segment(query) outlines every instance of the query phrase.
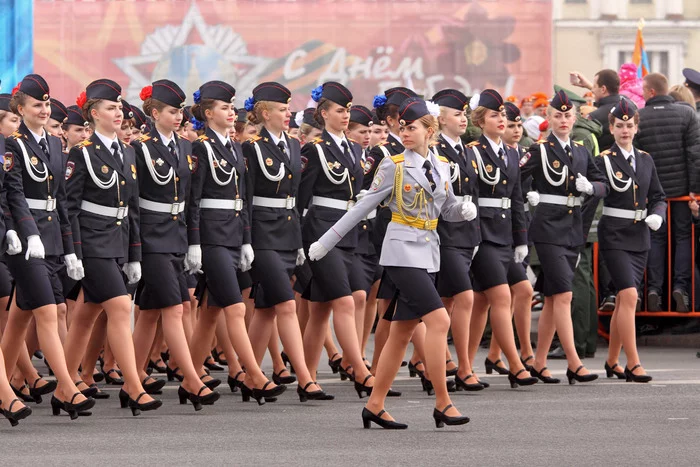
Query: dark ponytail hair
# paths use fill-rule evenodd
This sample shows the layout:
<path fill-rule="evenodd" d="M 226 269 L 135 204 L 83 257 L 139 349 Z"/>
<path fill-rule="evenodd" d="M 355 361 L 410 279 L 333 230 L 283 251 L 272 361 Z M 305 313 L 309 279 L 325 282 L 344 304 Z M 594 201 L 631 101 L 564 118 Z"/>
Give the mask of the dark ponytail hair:
<path fill-rule="evenodd" d="M 214 107 L 216 103 L 216 99 L 201 99 L 199 103 L 196 103 L 191 106 L 190 111 L 194 117 L 196 119 L 201 122 L 206 123 L 206 111 L 210 110 Z"/>
<path fill-rule="evenodd" d="M 313 116 L 314 119 L 321 127 L 322 130 L 325 126 L 325 121 L 322 115 L 322 110 L 327 110 L 331 107 L 332 101 L 326 98 L 321 98 L 318 103 Z"/>

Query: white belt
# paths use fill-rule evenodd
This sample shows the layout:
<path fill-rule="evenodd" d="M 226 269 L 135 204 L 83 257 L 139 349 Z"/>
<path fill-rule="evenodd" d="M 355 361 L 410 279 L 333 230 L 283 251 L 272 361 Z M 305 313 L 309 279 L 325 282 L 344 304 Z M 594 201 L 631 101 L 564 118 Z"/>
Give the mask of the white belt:
<path fill-rule="evenodd" d="M 200 200 L 199 209 L 215 209 L 230 210 L 241 211 L 243 208 L 243 200 L 239 198 L 240 199 L 214 199 L 204 198 Z"/>
<path fill-rule="evenodd" d="M 511 209 L 511 198 L 478 198 L 479 207 L 487 207 L 505 209 Z"/>
<path fill-rule="evenodd" d="M 567 196 L 544 194 L 540 194 L 540 203 L 543 203 L 557 205 L 571 207 L 581 207 L 581 198 L 574 196 Z"/>
<path fill-rule="evenodd" d="M 265 207 L 274 208 L 283 208 L 289 210 L 295 209 L 296 203 L 296 197 L 280 198 L 273 198 L 254 196 L 252 202 L 253 206 Z"/>
<path fill-rule="evenodd" d="M 525 202 L 527 203 L 524 203 L 524 212 L 529 212 L 529 203 Z"/>
<path fill-rule="evenodd" d="M 140 198 L 139 199 L 139 207 L 150 211 L 164 213 L 168 213 L 174 215 L 178 214 L 184 211 L 185 207 L 185 202 L 175 203 L 166 203 L 156 202 Z"/>
<path fill-rule="evenodd" d="M 43 210 L 51 212 L 56 210 L 56 199 L 31 199 L 27 198 L 26 200 L 29 208 L 35 210 Z"/>
<path fill-rule="evenodd" d="M 647 216 L 647 210 L 631 210 L 621 209 L 609 207 L 603 207 L 602 214 L 605 216 L 638 221 L 644 220 Z"/>
<path fill-rule="evenodd" d="M 455 196 L 455 197 L 460 204 L 467 202 L 472 202 L 472 196 L 470 195 L 466 195 L 462 196 Z"/>
<path fill-rule="evenodd" d="M 120 207 L 113 207 L 103 206 L 98 204 L 83 200 L 81 204 L 81 209 L 84 211 L 99 215 L 106 217 L 115 218 L 119 220 L 126 218 L 128 214 L 128 206 Z"/>
<path fill-rule="evenodd" d="M 347 201 L 331 198 L 317 196 L 313 196 L 312 201 L 312 205 L 327 207 L 329 208 L 347 211 L 351 209 L 355 205 L 355 201 L 351 200 Z"/>

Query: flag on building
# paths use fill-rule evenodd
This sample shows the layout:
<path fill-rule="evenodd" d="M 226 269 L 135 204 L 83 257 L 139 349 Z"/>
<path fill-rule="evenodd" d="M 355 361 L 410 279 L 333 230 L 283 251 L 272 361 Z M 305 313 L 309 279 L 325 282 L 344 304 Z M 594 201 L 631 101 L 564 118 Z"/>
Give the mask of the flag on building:
<path fill-rule="evenodd" d="M 640 19 L 638 26 L 632 60 L 637 67 L 637 76 L 641 78 L 647 75 L 650 71 L 649 59 L 645 49 L 642 31 L 644 26 L 644 20 Z"/>

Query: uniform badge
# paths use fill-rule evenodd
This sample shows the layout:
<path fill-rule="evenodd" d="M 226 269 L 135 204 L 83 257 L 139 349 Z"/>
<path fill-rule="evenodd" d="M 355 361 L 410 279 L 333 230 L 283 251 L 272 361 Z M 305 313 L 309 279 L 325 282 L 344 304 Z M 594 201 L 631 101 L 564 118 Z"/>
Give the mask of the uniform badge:
<path fill-rule="evenodd" d="M 327 166 L 329 170 L 332 170 L 334 166 L 332 162 L 327 162 Z"/>
<path fill-rule="evenodd" d="M 68 161 L 66 167 L 65 178 L 66 180 L 70 179 L 74 172 L 75 168 L 75 162 L 71 161 Z"/>
<path fill-rule="evenodd" d="M 198 166 L 198 157 L 194 155 L 192 155 L 191 158 L 191 170 L 194 174 L 197 170 Z"/>
<path fill-rule="evenodd" d="M 273 160 L 270 158 L 266 158 L 265 162 L 266 166 L 270 167 L 271 166 L 273 165 Z"/>
<path fill-rule="evenodd" d="M 372 157 L 367 157 L 367 159 L 364 166 L 364 173 L 365 175 L 369 173 L 371 171 L 374 164 L 374 158 Z"/>
<path fill-rule="evenodd" d="M 163 165 L 164 163 L 164 161 L 160 158 L 158 158 L 155 162 L 159 167 Z"/>
<path fill-rule="evenodd" d="M 215 159 L 212 160 L 212 165 L 214 168 L 218 168 L 219 165 L 217 160 Z"/>
<path fill-rule="evenodd" d="M 381 173 L 377 173 L 375 176 L 371 186 L 372 191 L 377 191 L 378 189 L 381 185 L 383 181 L 383 176 Z"/>
<path fill-rule="evenodd" d="M 36 166 L 38 164 L 38 160 L 37 157 L 33 156 L 34 157 L 31 157 L 30 161 L 32 165 Z"/>
<path fill-rule="evenodd" d="M 560 162 L 558 160 L 554 160 L 552 166 L 556 169 L 560 168 Z"/>
<path fill-rule="evenodd" d="M 489 164 L 485 167 L 487 173 L 491 173 L 493 170 L 493 166 Z"/>
<path fill-rule="evenodd" d="M 135 179 L 137 178 L 136 166 L 133 164 L 131 164 L 131 166 L 132 178 Z"/>
<path fill-rule="evenodd" d="M 101 168 L 101 172 L 104 174 L 107 174 L 109 171 L 108 167 L 105 165 L 104 164 Z"/>
<path fill-rule="evenodd" d="M 449 191 L 449 182 L 445 182 L 445 190 L 446 192 Z"/>
<path fill-rule="evenodd" d="M 619 170 L 618 172 L 615 173 L 617 174 L 615 174 L 617 178 L 622 178 L 622 174 Z"/>
<path fill-rule="evenodd" d="M 302 172 L 304 171 L 308 162 L 308 158 L 304 157 L 306 156 L 301 156 L 301 168 Z"/>
<path fill-rule="evenodd" d="M 3 163 L 3 169 L 7 172 L 11 170 L 14 166 L 14 160 L 13 153 L 9 151 L 5 153 Z"/>
<path fill-rule="evenodd" d="M 192 163 L 192 159 L 190 155 L 188 155 L 187 158 L 189 170 L 192 171 L 193 167 Z"/>
<path fill-rule="evenodd" d="M 341 167 L 341 164 L 337 161 L 333 163 L 333 168 L 337 169 Z"/>
<path fill-rule="evenodd" d="M 411 185 L 409 184 L 405 184 L 403 188 L 405 192 L 410 192 L 411 190 Z"/>
<path fill-rule="evenodd" d="M 222 159 L 220 163 L 221 167 L 225 167 L 227 165 L 227 161 L 224 159 Z"/>
<path fill-rule="evenodd" d="M 519 162 L 519 166 L 522 167 L 528 162 L 531 157 L 531 154 L 528 152 L 523 155 Z"/>
<path fill-rule="evenodd" d="M 361 167 L 363 170 L 364 173 L 365 166 L 365 162 L 366 161 L 362 160 L 360 162 Z"/>

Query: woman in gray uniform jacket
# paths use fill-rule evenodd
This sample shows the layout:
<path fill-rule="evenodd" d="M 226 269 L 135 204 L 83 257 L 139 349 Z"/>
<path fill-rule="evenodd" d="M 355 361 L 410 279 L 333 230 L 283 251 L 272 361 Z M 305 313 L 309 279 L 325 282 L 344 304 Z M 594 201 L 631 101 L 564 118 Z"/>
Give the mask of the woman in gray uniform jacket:
<path fill-rule="evenodd" d="M 383 160 L 366 195 L 316 242 L 310 246 L 309 259 L 315 262 L 322 258 L 365 217 L 381 203 L 391 208 L 391 218 L 382 247 L 380 262 L 397 288 L 398 298 L 389 336 L 379 360 L 375 385 L 362 415 L 364 428 L 369 428 L 371 421 L 387 429 L 405 429 L 407 425 L 395 422 L 384 409 L 386 395 L 399 368 L 408 343 L 416 326 L 422 320 L 427 327 L 426 346 L 426 365 L 431 374 L 436 397 L 436 405 L 433 415 L 437 426 L 466 424 L 470 418 L 461 415 L 451 402 L 447 389 L 445 370 L 446 339 L 450 320 L 435 286 L 435 274 L 440 268 L 439 238 L 436 230 L 439 216 L 448 221 L 474 220 L 477 214 L 476 206 L 470 201 L 459 203 L 451 189 L 449 167 L 447 160 L 429 151 L 428 145 L 439 129 L 435 118 L 428 110 L 426 102 L 419 98 L 408 98 L 399 109 L 402 140 L 406 149 L 404 153 Z M 436 105 L 435 113 L 440 114 Z"/>

